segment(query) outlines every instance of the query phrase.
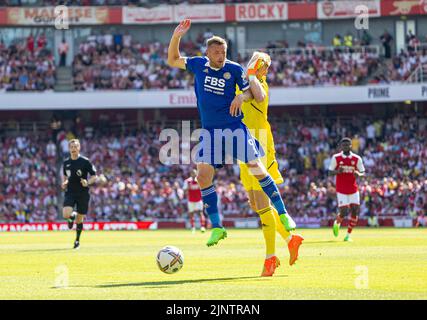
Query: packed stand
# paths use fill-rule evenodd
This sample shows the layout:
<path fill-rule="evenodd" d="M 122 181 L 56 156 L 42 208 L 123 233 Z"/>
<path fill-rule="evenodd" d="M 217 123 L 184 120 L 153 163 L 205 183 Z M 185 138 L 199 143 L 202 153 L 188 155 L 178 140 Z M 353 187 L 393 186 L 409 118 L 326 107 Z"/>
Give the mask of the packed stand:
<path fill-rule="evenodd" d="M 386 61 L 386 68 L 384 72 L 373 78 L 370 82 L 370 84 L 381 84 L 398 83 L 407 81 L 420 64 L 427 70 L 427 37 L 422 41 L 415 35 L 409 32 L 406 38 L 406 48 L 401 50 L 401 51 L 393 56 L 390 55 L 390 60 Z"/>
<path fill-rule="evenodd" d="M 118 34 L 103 33 L 96 35 L 92 35 L 79 45 L 78 54 L 74 57 L 73 66 L 74 85 L 76 90 L 90 91 L 99 89 L 106 90 L 175 89 L 182 88 L 189 88 L 192 83 L 190 74 L 167 65 L 167 45 L 158 42 L 150 43 L 140 43 L 132 40 L 131 34 Z M 189 55 L 201 55 L 206 34 L 201 33 L 197 41 L 182 41 L 182 49 Z"/>
<path fill-rule="evenodd" d="M 415 216 L 425 214 L 427 210 L 427 148 L 424 142 L 427 137 L 427 117 L 418 118 L 414 117 L 397 117 L 389 120 L 365 121 L 355 117 L 347 126 L 328 118 L 321 122 L 317 120 L 310 123 L 299 121 L 283 127 L 275 132 L 276 148 L 278 152 L 279 166 L 285 170 L 285 187 L 284 191 L 287 207 L 297 215 L 305 215 L 319 217 L 327 217 L 337 210 L 335 189 L 333 179 L 327 177 L 327 170 L 329 166 L 330 156 L 337 152 L 336 148 L 337 142 L 342 136 L 349 136 L 353 138 L 353 151 L 363 157 L 367 173 L 366 177 L 359 180 L 362 201 L 361 212 L 362 216 Z"/>
<path fill-rule="evenodd" d="M 102 33 L 97 35 L 93 34 L 79 45 L 78 54 L 74 57 L 73 66 L 74 84 L 76 90 L 90 91 L 95 90 L 125 90 L 160 89 L 191 89 L 194 79 L 190 73 L 174 68 L 170 68 L 167 64 L 167 51 L 168 45 L 159 42 L 149 43 L 140 43 L 133 40 L 130 34 L 120 34 Z M 294 87 L 298 86 L 355 85 L 368 76 L 378 65 L 378 53 L 367 51 L 360 52 L 349 50 L 328 50 L 308 45 L 290 53 L 273 45 L 268 45 L 266 51 L 274 52 L 268 80 L 271 86 Z M 189 40 L 181 42 L 181 51 L 186 56 L 201 55 L 205 52 L 205 40 L 214 34 L 208 29 L 199 35 L 195 41 Z M 238 62 L 245 66 L 249 57 L 239 57 Z"/>
<path fill-rule="evenodd" d="M 57 186 L 56 145 L 51 141 L 28 135 L 14 138 L 0 138 L 0 221 L 17 222 L 37 222 L 56 221 L 58 218 L 57 203 Z"/>
<path fill-rule="evenodd" d="M 81 139 L 82 154 L 89 156 L 99 171 L 108 177 L 107 185 L 91 187 L 91 209 L 87 218 L 94 221 L 113 221 L 186 218 L 187 206 L 183 185 L 194 165 L 176 165 L 159 162 L 159 154 L 164 155 L 164 150 L 160 151 L 163 144 L 159 141 L 160 125 L 121 134 L 113 134 L 109 131 L 82 125 L 75 133 L 58 130 L 58 144 L 60 152 L 56 152 L 55 143 L 27 137 L 7 138 L 1 141 L 0 174 L 0 221 L 53 221 L 59 216 L 56 208 L 58 188 L 54 182 L 57 176 L 55 162 L 68 155 L 67 140 L 76 136 Z M 374 121 L 357 117 L 343 121 L 331 118 L 317 119 L 311 122 L 306 119 L 290 120 L 286 123 L 272 121 L 278 160 L 285 182 L 280 188 L 288 210 L 296 217 L 328 218 L 337 211 L 335 181 L 327 174 L 330 158 L 336 151 L 337 143 L 343 135 L 353 137 L 353 151 L 363 157 L 367 173 L 365 178 L 359 179 L 362 203 L 360 214 L 364 217 L 377 216 L 381 217 L 396 216 L 416 217 L 425 215 L 427 211 L 427 148 L 424 142 L 427 138 L 427 116 L 420 117 L 412 116 L 408 117 L 400 116 L 386 120 L 379 119 Z M 248 205 L 246 193 L 239 180 L 239 169 L 237 165 L 229 165 L 217 172 L 215 180 L 221 203 L 221 213 L 226 217 L 256 217 Z M 187 150 L 191 146 L 182 146 Z"/>
<path fill-rule="evenodd" d="M 300 41 L 296 48 L 290 48 L 286 41 L 269 42 L 264 50 L 270 54 L 272 58 L 267 80 L 271 86 L 291 87 L 312 86 L 353 86 L 358 84 L 376 70 L 380 62 L 380 57 L 379 52 L 365 48 L 352 46 L 355 44 L 352 39 L 350 43 L 337 44 L 336 48 L 332 47 L 324 47 Z M 251 56 L 239 56 L 237 61 L 245 66 Z"/>
<path fill-rule="evenodd" d="M 14 43 L 8 46 L 5 45 L 3 41 L 0 41 L 0 91 L 40 91 L 53 90 L 55 83 L 55 68 L 54 57 L 51 51 L 46 48 L 46 36 L 42 34 L 36 38 L 32 34 L 25 40 Z"/>

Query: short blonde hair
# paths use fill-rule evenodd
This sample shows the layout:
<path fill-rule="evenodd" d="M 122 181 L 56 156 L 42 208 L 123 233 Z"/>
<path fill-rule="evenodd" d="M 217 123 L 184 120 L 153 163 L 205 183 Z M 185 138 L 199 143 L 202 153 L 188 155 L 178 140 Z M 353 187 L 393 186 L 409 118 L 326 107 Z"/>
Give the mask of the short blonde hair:
<path fill-rule="evenodd" d="M 80 145 L 80 143 L 79 139 L 73 139 L 69 140 L 69 145 L 73 144 L 71 143 L 75 143 L 79 145 Z"/>
<path fill-rule="evenodd" d="M 227 44 L 226 40 L 218 36 L 214 36 L 208 39 L 207 39 L 206 43 L 207 47 L 208 47 L 213 44 L 220 45 L 225 45 L 227 48 Z"/>

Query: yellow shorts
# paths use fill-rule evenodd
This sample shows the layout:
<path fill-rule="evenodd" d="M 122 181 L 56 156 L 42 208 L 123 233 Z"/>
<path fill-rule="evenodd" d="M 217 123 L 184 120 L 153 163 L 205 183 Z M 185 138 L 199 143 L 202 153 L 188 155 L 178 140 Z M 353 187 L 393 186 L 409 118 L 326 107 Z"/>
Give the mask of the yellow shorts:
<path fill-rule="evenodd" d="M 256 190 L 261 191 L 262 189 L 260 185 L 258 180 L 252 175 L 246 165 L 240 162 L 240 179 L 242 184 L 246 191 Z M 284 181 L 279 169 L 277 160 L 276 160 L 274 152 L 267 152 L 267 158 L 267 162 L 264 162 L 266 159 L 264 156 L 261 160 L 265 165 L 270 175 L 276 184 L 282 184 Z"/>

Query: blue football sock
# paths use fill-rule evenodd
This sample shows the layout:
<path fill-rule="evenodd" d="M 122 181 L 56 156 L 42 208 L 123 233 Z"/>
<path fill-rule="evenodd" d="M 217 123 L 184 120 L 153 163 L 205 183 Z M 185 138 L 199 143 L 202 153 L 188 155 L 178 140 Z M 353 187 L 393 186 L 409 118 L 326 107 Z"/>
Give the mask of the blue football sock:
<path fill-rule="evenodd" d="M 206 211 L 209 217 L 212 224 L 212 228 L 222 228 L 222 227 L 218 210 L 218 197 L 214 186 L 213 185 L 209 187 L 201 190 L 203 202 L 206 209 Z"/>
<path fill-rule="evenodd" d="M 268 196 L 279 215 L 283 214 L 287 214 L 287 211 L 284 203 L 282 199 L 278 188 L 276 184 L 272 179 L 270 175 L 267 175 L 266 177 L 260 180 L 259 181 L 260 185 L 267 196 Z"/>

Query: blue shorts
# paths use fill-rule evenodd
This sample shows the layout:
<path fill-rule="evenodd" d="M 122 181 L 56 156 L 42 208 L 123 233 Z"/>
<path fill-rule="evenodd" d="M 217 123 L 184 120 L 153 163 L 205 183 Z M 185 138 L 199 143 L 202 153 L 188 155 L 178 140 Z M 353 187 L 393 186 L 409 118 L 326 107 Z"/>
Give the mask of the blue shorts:
<path fill-rule="evenodd" d="M 201 129 L 201 132 L 197 148 L 201 148 L 196 153 L 196 157 L 195 161 L 198 163 L 206 163 L 211 165 L 216 168 L 220 168 L 226 164 L 236 164 L 238 160 L 244 163 L 246 163 L 264 156 L 264 150 L 257 140 L 253 138 L 245 124 L 238 122 L 237 123 L 221 129 Z"/>

